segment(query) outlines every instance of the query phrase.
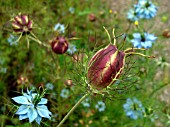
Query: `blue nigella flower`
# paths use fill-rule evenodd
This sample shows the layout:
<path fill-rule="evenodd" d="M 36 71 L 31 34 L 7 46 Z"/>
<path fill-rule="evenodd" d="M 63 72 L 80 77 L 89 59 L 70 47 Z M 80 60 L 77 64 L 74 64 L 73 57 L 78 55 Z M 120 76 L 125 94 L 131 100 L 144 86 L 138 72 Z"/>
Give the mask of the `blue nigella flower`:
<path fill-rule="evenodd" d="M 85 107 L 90 107 L 89 100 L 89 98 L 86 98 L 83 102 L 82 100 L 82 105 Z"/>
<path fill-rule="evenodd" d="M 160 58 L 155 59 L 156 64 L 162 68 L 164 68 L 170 66 L 170 64 L 166 59 L 164 56 L 162 57 L 158 57 Z"/>
<path fill-rule="evenodd" d="M 154 122 L 156 118 L 157 119 L 158 119 L 158 115 L 156 114 L 155 110 L 154 110 L 150 107 L 146 107 L 145 110 L 144 117 L 148 118 L 152 121 L 150 122 Z"/>
<path fill-rule="evenodd" d="M 68 53 L 72 55 L 73 54 L 77 51 L 76 46 L 72 44 L 69 44 L 69 46 L 67 50 Z"/>
<path fill-rule="evenodd" d="M 12 35 L 11 33 L 10 36 L 7 40 L 7 42 L 11 45 L 17 45 L 18 44 L 17 41 L 17 37 Z"/>
<path fill-rule="evenodd" d="M 151 122 L 154 122 L 157 118 L 158 120 L 158 115 L 154 113 L 151 114 L 147 116 L 144 116 L 148 118 L 149 118 Z"/>
<path fill-rule="evenodd" d="M 149 117 L 151 121 L 152 122 L 153 122 L 157 119 L 159 118 L 157 114 L 153 114 L 149 116 Z"/>
<path fill-rule="evenodd" d="M 4 73 L 4 75 L 7 71 L 7 68 L 5 67 L 1 67 L 0 69 L 0 73 Z"/>
<path fill-rule="evenodd" d="M 135 9 L 130 9 L 127 14 L 127 18 L 131 21 L 138 21 L 139 19 L 139 17 L 138 17 Z"/>
<path fill-rule="evenodd" d="M 141 47 L 146 48 L 151 48 L 152 47 L 152 43 L 154 43 L 156 41 L 157 37 L 156 37 L 152 34 L 147 33 L 145 32 L 144 34 L 138 33 L 133 33 L 133 39 L 131 40 L 131 44 L 132 43 L 134 47 L 139 48 L 143 48 Z"/>
<path fill-rule="evenodd" d="M 140 18 L 142 18 L 149 19 L 154 17 L 155 15 L 156 17 L 157 9 L 157 8 L 151 1 L 147 0 L 139 0 L 138 3 L 139 4 L 134 5 L 136 12 Z"/>
<path fill-rule="evenodd" d="M 75 8 L 71 7 L 70 6 L 69 11 L 72 15 L 75 11 Z"/>
<path fill-rule="evenodd" d="M 104 111 L 106 107 L 104 102 L 100 101 L 99 100 L 95 106 L 96 110 L 97 108 L 99 112 L 100 112 Z"/>
<path fill-rule="evenodd" d="M 30 92 L 27 88 L 27 93 L 23 93 L 23 96 L 19 96 L 11 98 L 16 102 L 16 103 L 21 104 L 21 105 L 17 111 L 16 114 L 19 115 L 19 120 L 22 120 L 28 118 L 30 123 L 34 121 L 35 120 L 39 125 L 42 119 L 42 117 L 50 119 L 52 114 L 45 105 L 45 103 L 46 105 L 48 100 L 46 98 L 42 98 L 39 94 L 35 93 L 34 94 L 32 89 Z"/>
<path fill-rule="evenodd" d="M 53 90 L 54 86 L 52 83 L 48 83 L 45 85 L 47 89 L 52 90 Z"/>
<path fill-rule="evenodd" d="M 57 29 L 60 33 L 64 33 L 65 32 L 65 28 L 64 24 L 57 23 L 54 27 L 54 30 L 57 31 Z"/>
<path fill-rule="evenodd" d="M 125 112 L 127 116 L 131 118 L 131 119 L 135 119 L 135 120 L 139 118 L 137 117 L 143 117 L 143 114 L 145 110 L 143 106 L 142 107 L 142 103 L 135 98 L 131 99 L 129 97 L 126 101 L 126 102 L 123 106 Z"/>
<path fill-rule="evenodd" d="M 64 88 L 64 90 L 63 88 L 60 94 L 61 97 L 64 98 L 68 98 L 69 94 L 70 93 L 68 89 Z"/>

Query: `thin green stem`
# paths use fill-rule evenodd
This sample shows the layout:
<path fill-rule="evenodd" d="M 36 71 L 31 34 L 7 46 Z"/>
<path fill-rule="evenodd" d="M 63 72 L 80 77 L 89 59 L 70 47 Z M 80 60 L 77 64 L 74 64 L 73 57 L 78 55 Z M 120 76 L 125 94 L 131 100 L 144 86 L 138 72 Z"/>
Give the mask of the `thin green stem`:
<path fill-rule="evenodd" d="M 17 40 L 14 42 L 13 43 L 19 42 L 20 38 L 21 40 L 22 34 L 23 33 L 21 33 Z"/>
<path fill-rule="evenodd" d="M 111 44 L 111 38 L 109 33 L 107 29 L 103 26 L 104 29 L 108 36 L 110 44 Z"/>
<path fill-rule="evenodd" d="M 28 36 L 29 38 L 36 42 L 45 47 L 50 48 L 49 46 L 44 43 L 43 43 L 38 39 L 35 38 L 31 36 Z"/>
<path fill-rule="evenodd" d="M 163 88 L 169 84 L 169 82 L 164 84 L 159 86 L 159 87 L 152 91 L 150 95 L 148 96 L 151 97 L 155 94 L 155 93 Z"/>
<path fill-rule="evenodd" d="M 153 56 L 148 56 L 141 53 L 132 52 L 129 52 L 125 54 L 128 55 L 137 55 L 149 58 L 156 58 Z"/>
<path fill-rule="evenodd" d="M 30 44 L 27 34 L 26 36 L 27 44 L 27 48 L 29 48 L 29 42 Z"/>
<path fill-rule="evenodd" d="M 114 40 L 114 45 L 116 45 L 116 38 L 115 34 L 115 30 L 114 27 L 112 32 Z"/>
<path fill-rule="evenodd" d="M 146 123 L 146 118 L 143 119 L 143 123 L 142 127 L 144 127 Z"/>
<path fill-rule="evenodd" d="M 80 104 L 80 103 L 90 95 L 90 93 L 88 93 L 84 95 L 72 108 L 62 120 L 57 127 L 61 127 L 61 126 L 65 121 L 71 114 Z"/>
<path fill-rule="evenodd" d="M 43 43 L 39 40 L 34 38 L 35 37 L 28 36 L 29 38 L 37 42 L 41 45 Z"/>

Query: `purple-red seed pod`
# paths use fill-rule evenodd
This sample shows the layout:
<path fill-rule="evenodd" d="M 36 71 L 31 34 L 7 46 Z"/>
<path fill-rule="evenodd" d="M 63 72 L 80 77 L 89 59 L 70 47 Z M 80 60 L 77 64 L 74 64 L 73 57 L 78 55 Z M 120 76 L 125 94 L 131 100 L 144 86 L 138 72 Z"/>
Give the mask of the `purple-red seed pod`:
<path fill-rule="evenodd" d="M 65 85 L 68 87 L 72 87 L 74 85 L 72 80 L 70 79 L 69 79 L 65 81 Z"/>
<path fill-rule="evenodd" d="M 105 88 L 116 81 L 117 77 L 118 79 L 120 75 L 121 74 L 124 67 L 125 61 L 125 54 L 123 51 L 119 51 L 114 44 L 109 44 L 108 46 L 104 48 L 99 50 L 91 59 L 89 63 L 89 67 L 87 76 L 89 81 L 89 84 L 94 88 L 98 90 L 103 90 L 101 89 Z"/>
<path fill-rule="evenodd" d="M 53 51 L 57 54 L 63 54 L 67 51 L 68 47 L 68 43 L 66 39 L 64 37 L 58 36 L 60 37 L 56 37 L 56 38 L 52 40 L 51 45 Z"/>
<path fill-rule="evenodd" d="M 170 30 L 168 29 L 166 29 L 164 30 L 162 35 L 167 38 L 169 38 L 170 36 Z"/>
<path fill-rule="evenodd" d="M 31 20 L 29 19 L 27 15 L 17 15 L 19 16 L 15 16 L 12 21 L 12 26 L 14 31 L 20 33 L 29 33 L 32 29 L 32 24 L 33 24 Z"/>
<path fill-rule="evenodd" d="M 93 22 L 96 21 L 97 18 L 96 17 L 94 14 L 89 14 L 89 21 Z"/>

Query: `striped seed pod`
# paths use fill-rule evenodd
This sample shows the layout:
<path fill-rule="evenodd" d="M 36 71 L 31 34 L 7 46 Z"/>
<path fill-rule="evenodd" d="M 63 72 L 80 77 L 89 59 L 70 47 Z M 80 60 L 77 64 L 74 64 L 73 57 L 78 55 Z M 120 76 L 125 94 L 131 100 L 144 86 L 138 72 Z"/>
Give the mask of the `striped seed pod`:
<path fill-rule="evenodd" d="M 68 47 L 68 42 L 64 37 L 58 36 L 60 37 L 56 37 L 56 38 L 52 40 L 51 45 L 52 50 L 57 54 L 63 54 L 67 51 Z"/>
<path fill-rule="evenodd" d="M 111 38 L 106 28 L 104 27 L 105 30 L 108 35 L 110 43 L 109 45 L 104 48 L 101 49 L 97 52 L 94 55 L 91 59 L 89 63 L 89 66 L 87 74 L 88 82 L 92 88 L 94 88 L 97 90 L 101 90 L 111 85 L 116 82 L 116 81 L 120 76 L 121 75 L 125 65 L 125 58 L 134 55 L 136 55 L 149 58 L 156 58 L 153 56 L 148 56 L 144 54 L 135 51 L 145 50 L 146 49 L 138 48 L 129 48 L 123 51 L 118 50 L 116 46 L 116 38 L 114 34 L 115 29 L 112 31 L 114 39 L 114 44 L 111 43 Z"/>
<path fill-rule="evenodd" d="M 99 90 L 103 90 L 101 89 L 105 88 L 116 81 L 117 77 L 118 79 L 120 75 L 121 74 L 125 64 L 125 52 L 121 51 L 118 50 L 115 45 L 111 44 L 109 44 L 109 45 L 102 49 L 101 49 L 97 52 L 95 54 L 91 59 L 89 63 L 89 67 L 87 76 L 89 80 L 91 86 L 96 89 Z"/>
<path fill-rule="evenodd" d="M 14 31 L 18 33 L 28 34 L 32 29 L 32 25 L 33 25 L 32 21 L 29 19 L 27 15 L 17 15 L 19 16 L 15 16 L 12 20 L 12 24 L 11 22 Z"/>

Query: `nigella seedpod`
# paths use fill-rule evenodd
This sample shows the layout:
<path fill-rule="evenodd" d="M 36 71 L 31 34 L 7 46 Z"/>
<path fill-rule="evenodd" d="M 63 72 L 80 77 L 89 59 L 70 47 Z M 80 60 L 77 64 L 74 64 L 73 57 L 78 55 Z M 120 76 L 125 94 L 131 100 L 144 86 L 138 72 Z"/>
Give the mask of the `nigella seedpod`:
<path fill-rule="evenodd" d="M 87 74 L 88 82 L 89 85 L 93 88 L 97 90 L 101 90 L 111 85 L 116 82 L 117 79 L 119 78 L 123 71 L 125 64 L 125 58 L 133 55 L 137 55 L 150 58 L 154 58 L 154 56 L 147 56 L 141 53 L 135 52 L 138 50 L 144 50 L 146 49 L 130 48 L 129 48 L 124 51 L 120 51 L 116 46 L 116 38 L 114 34 L 114 28 L 113 30 L 114 44 L 111 43 L 111 38 L 108 32 L 104 27 L 105 30 L 109 37 L 110 43 L 110 44 L 96 52 L 89 62 L 89 66 Z"/>
<path fill-rule="evenodd" d="M 12 26 L 14 31 L 18 33 L 28 34 L 32 29 L 32 24 L 33 24 L 31 20 L 29 19 L 27 15 L 17 15 L 19 16 L 15 16 L 12 20 Z"/>
<path fill-rule="evenodd" d="M 125 54 L 123 51 L 119 51 L 114 44 L 109 44 L 108 46 L 102 49 L 101 49 L 97 52 L 95 54 L 91 59 L 89 63 L 88 75 L 87 76 L 89 80 L 91 86 L 96 89 L 99 90 L 105 88 L 116 81 L 116 80 L 120 75 L 121 74 L 124 67 L 125 61 Z"/>
<path fill-rule="evenodd" d="M 68 41 L 63 37 L 60 36 L 56 37 L 56 38 L 52 40 L 51 45 L 52 50 L 57 54 L 63 54 L 67 51 L 68 47 Z"/>
<path fill-rule="evenodd" d="M 162 35 L 167 38 L 169 38 L 170 36 L 170 30 L 168 29 L 166 29 L 164 30 Z"/>
<path fill-rule="evenodd" d="M 72 80 L 70 79 L 69 79 L 65 81 L 65 85 L 70 88 L 74 85 Z"/>
<path fill-rule="evenodd" d="M 94 22 L 95 22 L 97 18 L 96 17 L 94 14 L 89 14 L 89 21 Z"/>

